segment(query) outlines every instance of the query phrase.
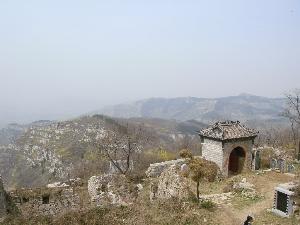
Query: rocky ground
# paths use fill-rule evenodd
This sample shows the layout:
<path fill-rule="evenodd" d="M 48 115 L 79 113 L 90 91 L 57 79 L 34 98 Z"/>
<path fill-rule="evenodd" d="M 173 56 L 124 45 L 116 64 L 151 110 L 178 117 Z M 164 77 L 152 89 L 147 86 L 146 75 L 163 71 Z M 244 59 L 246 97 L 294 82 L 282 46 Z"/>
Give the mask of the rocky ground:
<path fill-rule="evenodd" d="M 254 224 L 263 225 L 292 225 L 300 224 L 300 220 L 296 221 L 294 218 L 284 219 L 279 217 L 268 211 L 272 207 L 274 199 L 274 189 L 278 184 L 293 181 L 295 177 L 288 175 L 275 172 L 267 172 L 267 173 L 259 175 L 250 174 L 244 175 L 249 183 L 253 184 L 257 193 L 261 197 L 257 198 L 244 198 L 238 195 L 237 195 L 232 198 L 230 203 L 224 204 L 220 206 L 220 212 L 218 216 L 222 221 L 221 225 L 238 225 L 249 215 L 254 216 L 255 220 Z"/>

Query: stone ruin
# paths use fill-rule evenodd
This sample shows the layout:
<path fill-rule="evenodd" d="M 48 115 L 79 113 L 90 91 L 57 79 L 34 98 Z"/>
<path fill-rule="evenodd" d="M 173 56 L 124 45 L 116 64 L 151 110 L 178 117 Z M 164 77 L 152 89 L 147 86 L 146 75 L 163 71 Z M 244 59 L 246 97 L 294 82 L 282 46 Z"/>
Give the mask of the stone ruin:
<path fill-rule="evenodd" d="M 156 180 L 153 179 L 151 183 L 150 190 L 150 200 L 163 199 L 169 199 L 174 197 L 180 199 L 184 199 L 188 198 L 191 194 L 191 191 L 190 191 L 188 179 L 186 178 L 181 174 L 182 170 L 184 170 L 184 166 L 181 166 L 173 164 L 164 170 Z"/>
<path fill-rule="evenodd" d="M 91 203 L 95 206 L 99 206 L 104 207 L 102 206 L 117 205 L 117 206 L 124 205 L 128 205 L 133 203 L 137 197 L 139 193 L 144 187 L 140 184 L 135 185 L 128 181 L 128 179 L 123 175 L 106 174 L 101 176 L 94 176 L 89 179 L 88 184 L 88 192 L 91 199 Z"/>
<path fill-rule="evenodd" d="M 150 190 L 150 201 L 177 198 L 183 200 L 190 199 L 195 197 L 195 193 L 192 192 L 191 188 L 195 185 L 194 181 L 193 181 L 186 177 L 186 173 L 188 170 L 188 166 L 184 160 L 175 160 L 171 161 L 161 163 L 152 164 L 147 171 L 151 181 Z M 232 197 L 237 193 L 241 194 L 242 197 L 250 199 L 255 199 L 261 196 L 257 192 L 253 184 L 247 182 L 246 178 L 241 179 L 240 177 L 233 177 L 232 185 L 229 192 L 204 195 L 199 196 L 202 201 L 210 201 L 218 205 L 225 204 L 229 203 Z"/>
<path fill-rule="evenodd" d="M 87 209 L 91 207 L 104 207 L 113 205 L 118 206 L 132 204 L 136 199 L 138 195 L 143 188 L 142 184 L 134 184 L 127 179 L 124 175 L 110 174 L 105 174 L 101 176 L 94 176 L 90 178 L 87 185 L 80 179 L 71 179 L 66 182 L 57 182 L 49 184 L 45 187 L 13 190 L 7 193 L 4 189 L 2 181 L 0 184 L 0 218 L 4 218 L 7 214 L 11 214 L 13 210 L 25 216 L 34 215 L 57 216 L 72 211 L 77 211 Z"/>
<path fill-rule="evenodd" d="M 84 207 L 83 203 L 83 199 L 81 197 L 84 190 L 84 186 L 77 186 L 77 182 L 71 185 L 55 183 L 47 186 L 49 187 L 45 187 L 30 189 L 22 189 L 16 190 L 9 192 L 10 197 L 17 208 L 22 215 L 33 215 L 37 214 L 46 215 L 58 215 L 63 214 L 69 211 L 74 211 L 79 210 Z"/>

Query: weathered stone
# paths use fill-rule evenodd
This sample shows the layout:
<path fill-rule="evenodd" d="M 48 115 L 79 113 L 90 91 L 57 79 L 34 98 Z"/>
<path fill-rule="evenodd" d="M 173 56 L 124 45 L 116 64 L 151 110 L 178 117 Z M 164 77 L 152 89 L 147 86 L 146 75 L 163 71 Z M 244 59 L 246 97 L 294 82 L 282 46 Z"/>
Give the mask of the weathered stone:
<path fill-rule="evenodd" d="M 181 166 L 181 165 L 185 164 L 186 160 L 184 159 L 179 159 L 175 160 L 167 161 L 159 163 L 151 164 L 146 172 L 146 176 L 150 178 L 155 178 L 160 176 L 164 170 L 173 165 Z"/>
<path fill-rule="evenodd" d="M 276 170 L 277 166 L 277 160 L 273 158 L 272 157 L 271 161 L 270 165 L 271 163 L 271 168 L 272 170 Z"/>
<path fill-rule="evenodd" d="M 89 179 L 88 184 L 88 190 L 92 203 L 97 206 L 118 205 L 125 205 L 132 204 L 138 195 L 138 191 L 141 186 L 136 186 L 129 182 L 124 175 L 105 174 L 101 176 L 94 176 Z"/>
<path fill-rule="evenodd" d="M 70 186 L 65 183 L 59 182 L 54 182 L 56 183 L 48 184 L 47 187 L 50 188 L 65 187 L 66 187 Z"/>
<path fill-rule="evenodd" d="M 289 164 L 287 167 L 287 172 L 290 173 L 294 173 L 295 171 L 295 166 L 293 164 Z"/>
<path fill-rule="evenodd" d="M 281 173 L 285 173 L 286 172 L 286 168 L 284 167 L 286 167 L 286 163 L 284 159 L 278 159 L 277 163 L 278 163 L 277 167 L 278 167 Z"/>
<path fill-rule="evenodd" d="M 185 173 L 189 171 L 189 168 L 187 164 L 183 164 L 180 168 L 181 172 Z"/>
<path fill-rule="evenodd" d="M 167 199 L 175 197 L 176 198 L 182 199 L 187 198 L 189 197 L 191 192 L 190 191 L 187 178 L 183 177 L 180 173 L 180 167 L 175 165 L 172 165 L 163 171 L 157 180 L 157 181 L 152 183 L 151 186 L 150 198 L 151 200 L 160 199 Z"/>
<path fill-rule="evenodd" d="M 83 209 L 82 203 L 85 199 L 81 199 L 80 196 L 84 190 L 79 189 L 78 192 L 75 186 L 67 186 L 53 187 L 56 185 L 51 185 L 50 184 L 51 188 L 24 189 L 12 191 L 9 194 L 19 210 L 23 215 L 39 215 L 37 214 L 46 215 L 60 215 L 73 210 L 78 210 Z"/>

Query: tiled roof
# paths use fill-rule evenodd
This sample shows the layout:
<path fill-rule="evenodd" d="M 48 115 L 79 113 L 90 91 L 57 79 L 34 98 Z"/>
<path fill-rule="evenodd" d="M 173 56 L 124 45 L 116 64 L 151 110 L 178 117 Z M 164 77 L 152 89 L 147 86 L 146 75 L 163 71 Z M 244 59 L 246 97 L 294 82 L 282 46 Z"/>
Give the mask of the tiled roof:
<path fill-rule="evenodd" d="M 258 134 L 258 132 L 252 129 L 248 128 L 243 125 L 238 121 L 225 121 L 223 122 L 218 122 L 214 124 L 209 126 L 208 128 L 204 129 L 199 132 L 199 135 L 203 137 L 209 137 L 215 139 L 221 140 L 240 139 L 238 138 L 256 137 Z"/>

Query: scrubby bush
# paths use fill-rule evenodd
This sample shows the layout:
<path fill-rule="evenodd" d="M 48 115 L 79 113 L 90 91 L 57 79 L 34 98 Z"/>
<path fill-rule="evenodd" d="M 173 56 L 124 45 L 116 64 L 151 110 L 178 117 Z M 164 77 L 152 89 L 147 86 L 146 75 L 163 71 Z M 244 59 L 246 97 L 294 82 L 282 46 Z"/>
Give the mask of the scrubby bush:
<path fill-rule="evenodd" d="M 181 158 L 185 158 L 192 159 L 193 157 L 193 155 L 189 149 L 182 149 L 179 153 L 179 154 Z"/>
<path fill-rule="evenodd" d="M 218 173 L 219 167 L 214 162 L 210 161 L 200 158 L 194 158 L 189 162 L 189 166 L 192 180 L 196 182 L 197 184 L 197 197 L 199 201 L 199 189 L 200 181 L 205 180 L 211 182 L 215 181 L 216 178 Z"/>
<path fill-rule="evenodd" d="M 204 200 L 203 202 L 202 200 L 200 204 L 202 208 L 210 210 L 215 208 L 216 207 L 215 203 L 210 200 Z"/>

